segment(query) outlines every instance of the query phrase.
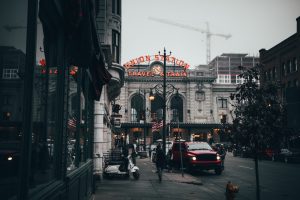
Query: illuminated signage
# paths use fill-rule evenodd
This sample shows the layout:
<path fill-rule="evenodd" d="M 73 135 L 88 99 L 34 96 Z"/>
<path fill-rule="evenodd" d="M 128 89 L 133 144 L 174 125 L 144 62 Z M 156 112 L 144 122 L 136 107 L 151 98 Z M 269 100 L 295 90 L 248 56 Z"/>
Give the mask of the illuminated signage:
<path fill-rule="evenodd" d="M 41 59 L 40 61 L 39 59 L 39 63 L 41 68 L 41 74 L 46 74 L 46 63 L 45 59 Z M 70 66 L 70 70 L 69 74 L 73 76 L 75 76 L 78 70 L 78 67 L 76 66 L 72 66 L 71 68 Z M 56 68 L 49 68 L 48 70 L 48 74 L 58 74 L 58 69 Z"/>
<path fill-rule="evenodd" d="M 162 55 L 144 55 L 146 56 L 141 56 L 137 58 L 131 60 L 123 65 L 127 69 L 135 65 L 137 65 L 148 62 L 149 63 L 151 61 L 164 61 L 164 56 Z M 166 56 L 166 62 L 171 63 L 171 64 L 183 67 L 185 69 L 187 69 L 191 66 L 184 61 L 176 58 L 172 56 Z"/>
<path fill-rule="evenodd" d="M 127 70 L 128 76 L 138 76 L 143 77 L 160 76 L 164 77 L 163 70 L 163 64 L 159 61 L 155 61 L 153 62 L 152 62 L 149 68 L 150 68 L 150 71 L 137 71 L 134 69 L 129 69 Z M 178 71 L 168 71 L 166 72 L 166 76 L 171 77 L 183 77 L 187 76 L 187 73 L 185 69 L 184 70 Z"/>
<path fill-rule="evenodd" d="M 138 76 L 145 77 L 156 76 L 152 73 L 154 72 L 148 71 L 130 71 L 132 72 L 128 72 L 128 76 Z M 179 71 L 181 72 L 166 72 L 166 76 L 173 77 L 178 77 L 187 76 L 187 72 L 183 71 Z M 161 73 L 158 75 L 163 77 L 163 73 Z"/>

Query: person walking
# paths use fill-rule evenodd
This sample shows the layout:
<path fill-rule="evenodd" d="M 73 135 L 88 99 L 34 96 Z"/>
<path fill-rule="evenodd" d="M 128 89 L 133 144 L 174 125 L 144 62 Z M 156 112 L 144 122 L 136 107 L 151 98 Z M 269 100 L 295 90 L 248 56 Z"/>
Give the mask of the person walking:
<path fill-rule="evenodd" d="M 165 159 L 165 155 L 163 151 L 160 142 L 157 146 L 156 151 L 156 166 L 159 179 L 159 182 L 163 181 L 162 180 L 162 171 L 164 167 L 166 158 Z"/>
<path fill-rule="evenodd" d="M 218 148 L 217 152 L 220 156 L 221 157 L 221 161 L 222 169 L 224 169 L 224 162 L 226 154 L 226 151 L 223 145 L 222 145 Z"/>
<path fill-rule="evenodd" d="M 136 151 L 134 147 L 132 150 L 131 156 L 133 164 L 136 165 L 136 157 L 138 156 Z"/>
<path fill-rule="evenodd" d="M 167 154 L 167 168 L 169 173 L 171 171 L 172 173 L 173 163 L 173 156 L 172 151 L 170 148 Z"/>

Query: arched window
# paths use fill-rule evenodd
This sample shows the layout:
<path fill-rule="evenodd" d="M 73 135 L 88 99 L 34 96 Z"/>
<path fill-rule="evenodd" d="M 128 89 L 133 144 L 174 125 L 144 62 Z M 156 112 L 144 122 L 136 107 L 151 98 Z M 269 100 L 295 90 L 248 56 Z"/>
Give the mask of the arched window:
<path fill-rule="evenodd" d="M 171 109 L 170 118 L 172 122 L 178 122 L 176 121 L 183 122 L 183 101 L 181 97 L 176 95 L 171 98 L 171 103 L 170 101 L 171 105 L 170 107 Z"/>
<path fill-rule="evenodd" d="M 143 118 L 144 108 L 145 107 L 144 104 L 144 100 L 142 96 L 138 94 L 136 95 L 134 95 L 131 100 L 131 122 L 138 122 Z"/>
<path fill-rule="evenodd" d="M 153 101 L 151 101 L 151 116 L 152 120 L 159 120 L 163 118 L 163 107 L 164 103 L 163 99 L 160 95 L 156 94 L 155 93 L 155 97 Z"/>

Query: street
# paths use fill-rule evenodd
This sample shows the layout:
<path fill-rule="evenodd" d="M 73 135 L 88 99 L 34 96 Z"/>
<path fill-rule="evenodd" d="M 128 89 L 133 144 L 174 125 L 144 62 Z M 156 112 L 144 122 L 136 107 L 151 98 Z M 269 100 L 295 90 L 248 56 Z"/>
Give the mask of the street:
<path fill-rule="evenodd" d="M 225 161 L 225 169 L 219 177 L 212 171 L 191 174 L 184 173 L 184 178 L 182 178 L 180 171 L 173 171 L 173 173 L 164 172 L 163 181 L 160 185 L 156 174 L 154 164 L 150 162 L 148 158 L 144 159 L 137 159 L 137 163 L 140 168 L 141 172 L 140 180 L 136 181 L 133 178 L 120 180 L 121 179 L 103 180 L 97 184 L 97 188 L 95 196 L 95 200 L 102 199 L 205 199 L 213 200 L 222 199 L 226 199 L 224 195 L 226 184 L 229 180 L 233 183 L 238 185 L 240 189 L 238 194 L 236 195 L 236 199 L 253 200 L 256 198 L 256 193 L 254 161 L 248 158 L 233 157 L 231 153 L 227 153 Z M 293 200 L 298 199 L 297 187 L 299 178 L 300 180 L 299 164 L 288 164 L 279 162 L 265 161 L 259 161 L 259 171 L 261 190 L 261 199 L 283 200 Z"/>
<path fill-rule="evenodd" d="M 253 159 L 247 158 L 233 157 L 231 153 L 227 153 L 225 161 L 225 169 L 221 176 L 215 176 L 213 172 L 208 173 L 204 172 L 197 174 L 193 175 L 202 180 L 203 185 L 200 190 L 206 191 L 210 191 L 212 196 L 214 196 L 214 193 L 219 193 L 224 192 L 225 185 L 229 180 L 240 187 L 240 191 L 237 195 L 237 199 L 251 200 L 256 198 L 255 172 L 254 163 Z M 297 187 L 300 176 L 299 170 L 300 166 L 299 164 L 288 164 L 281 162 L 276 162 L 264 160 L 260 160 L 259 163 L 259 171 L 261 194 L 261 199 L 265 199 L 280 200 L 284 199 L 287 200 L 291 200 L 298 199 Z"/>

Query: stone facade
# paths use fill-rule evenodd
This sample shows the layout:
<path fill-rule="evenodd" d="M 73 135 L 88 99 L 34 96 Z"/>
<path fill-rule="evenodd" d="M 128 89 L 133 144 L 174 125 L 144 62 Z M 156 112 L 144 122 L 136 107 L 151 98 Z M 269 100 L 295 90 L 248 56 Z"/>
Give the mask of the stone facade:
<path fill-rule="evenodd" d="M 176 65 L 169 61 L 178 59 L 169 57 L 166 63 L 167 85 L 172 84 L 170 89 L 175 88 L 170 95 L 167 95 L 166 102 L 166 114 L 167 138 L 172 140 L 180 137 L 188 141 L 195 140 L 209 141 L 220 142 L 228 141 L 228 134 L 224 132 L 226 125 L 232 123 L 233 117 L 233 106 L 230 98 L 230 94 L 235 92 L 237 84 L 241 83 L 241 80 L 237 81 L 236 77 L 242 72 L 238 67 L 242 65 L 246 68 L 250 68 L 258 64 L 258 57 L 250 57 L 245 54 L 224 54 L 213 59 L 209 65 L 200 65 L 192 69 L 185 69 L 186 64 Z M 152 126 L 155 120 L 153 116 L 159 119 L 159 112 L 155 114 L 157 108 L 153 108 L 156 104 L 149 100 L 149 97 L 152 92 L 158 92 L 162 97 L 162 90 L 158 91 L 157 86 L 163 84 L 162 71 L 156 75 L 153 69 L 153 63 L 160 62 L 161 67 L 163 67 L 163 61 L 161 61 L 159 56 L 155 55 L 151 61 L 150 56 L 142 56 L 136 59 L 131 60 L 124 65 L 127 69 L 125 75 L 125 82 L 120 95 L 116 102 L 122 106 L 120 113 L 122 116 L 120 130 L 114 133 L 114 138 L 124 138 L 125 135 L 127 143 L 134 143 L 143 145 L 145 141 L 147 145 L 162 137 L 162 130 L 155 132 L 152 131 Z M 220 81 L 220 75 L 228 75 L 230 81 Z M 175 99 L 177 90 L 180 104 L 176 105 Z M 163 105 L 163 98 L 159 99 L 158 105 Z M 145 118 L 140 118 L 140 112 L 145 113 Z M 179 113 L 179 123 L 176 118 L 176 113 Z M 148 57 L 147 64 L 142 63 Z M 167 87 L 167 93 L 169 92 Z"/>
<path fill-rule="evenodd" d="M 94 118 L 95 116 L 94 127 L 94 174 L 102 174 L 103 154 L 112 148 L 112 129 L 113 127 L 111 121 L 112 109 L 111 109 L 115 98 L 120 95 L 120 89 L 123 85 L 124 81 L 124 68 L 120 65 L 121 55 L 121 0 L 96 0 L 96 11 L 99 11 L 96 17 L 96 24 L 98 37 L 101 44 L 102 50 L 105 56 L 106 66 L 112 77 L 108 85 L 103 85 L 101 96 L 99 101 L 95 101 L 94 105 L 95 109 Z"/>

